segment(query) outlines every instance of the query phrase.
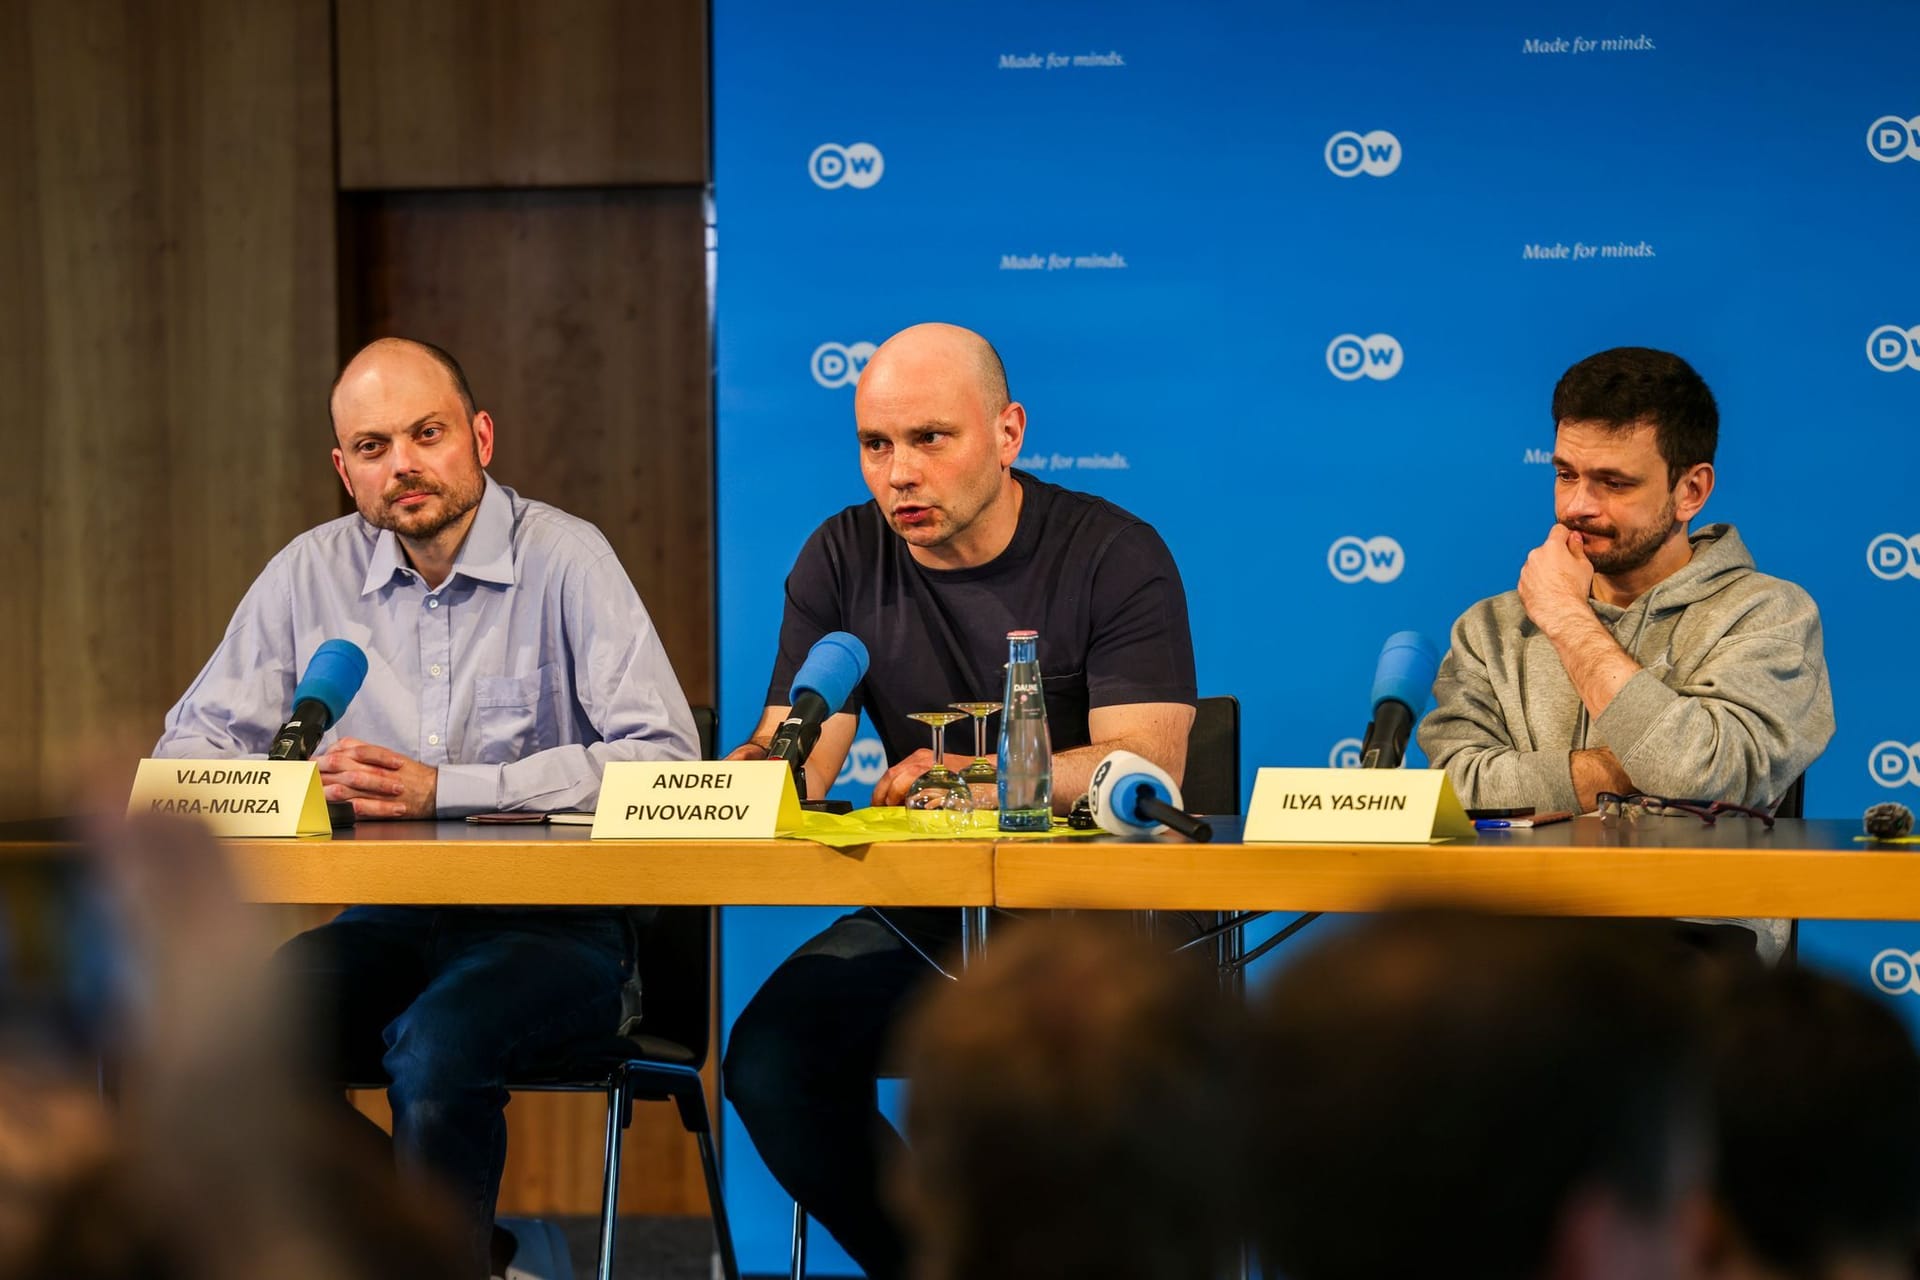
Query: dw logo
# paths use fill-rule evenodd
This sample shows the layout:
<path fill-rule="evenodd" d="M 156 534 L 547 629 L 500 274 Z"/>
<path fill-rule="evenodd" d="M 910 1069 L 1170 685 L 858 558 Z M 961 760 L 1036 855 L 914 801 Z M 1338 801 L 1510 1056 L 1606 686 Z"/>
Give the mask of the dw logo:
<path fill-rule="evenodd" d="M 1870 569 L 1876 576 L 1893 582 L 1903 577 L 1920 577 L 1920 535 L 1907 537 L 1894 533 L 1885 533 L 1872 540 L 1867 551 L 1867 558 Z"/>
<path fill-rule="evenodd" d="M 808 163 L 809 176 L 817 186 L 827 189 L 849 186 L 859 189 L 870 188 L 882 178 L 885 166 L 883 154 L 870 143 L 860 142 L 846 146 L 830 143 L 819 146 L 811 153 Z"/>
<path fill-rule="evenodd" d="M 822 387 L 832 389 L 856 384 L 868 361 L 876 351 L 875 343 L 859 342 L 845 345 L 828 341 L 814 350 L 810 364 L 812 378 Z"/>
<path fill-rule="evenodd" d="M 1359 738 L 1344 738 L 1335 743 L 1328 757 L 1328 767 L 1343 769 L 1359 768 L 1363 743 Z"/>
<path fill-rule="evenodd" d="M 1909 953 L 1897 948 L 1889 948 L 1877 954 L 1871 962 L 1870 974 L 1873 985 L 1884 993 L 1893 996 L 1920 993 L 1920 953 Z"/>
<path fill-rule="evenodd" d="M 1876 369 L 1890 373 L 1905 369 L 1920 370 L 1920 324 L 1907 330 L 1895 325 L 1883 325 L 1873 331 L 1867 342 L 1867 356 Z"/>
<path fill-rule="evenodd" d="M 1325 163 L 1333 173 L 1344 178 L 1350 178 L 1363 173 L 1376 177 L 1384 177 L 1393 173 L 1400 165 L 1403 152 L 1399 139 L 1392 133 L 1385 130 L 1373 130 L 1363 135 L 1350 131 L 1338 132 L 1328 140 L 1324 153 Z"/>
<path fill-rule="evenodd" d="M 1342 536 L 1331 545 L 1327 559 L 1329 570 L 1338 581 L 1348 584 L 1358 583 L 1364 579 L 1379 583 L 1391 582 L 1400 576 L 1404 567 L 1404 553 L 1400 544 L 1391 537 L 1379 536 L 1363 540 L 1353 536 Z"/>
<path fill-rule="evenodd" d="M 1888 115 L 1875 120 L 1868 130 L 1866 141 L 1869 152 L 1878 160 L 1885 163 L 1893 163 L 1903 159 L 1920 160 L 1920 115 L 1909 119 Z"/>
<path fill-rule="evenodd" d="M 1920 786 L 1920 744 L 1909 745 L 1890 740 L 1873 747 L 1869 760 L 1869 771 L 1875 782 L 1884 787 L 1897 788 L 1906 785 Z"/>
<path fill-rule="evenodd" d="M 1383 381 L 1395 377 L 1403 365 L 1403 350 L 1398 340 L 1388 334 L 1378 333 L 1363 338 L 1351 333 L 1339 335 L 1329 343 L 1325 357 L 1328 369 L 1339 379 L 1352 382 L 1364 377 Z"/>
<path fill-rule="evenodd" d="M 879 740 L 874 738 L 860 738 L 853 743 L 835 781 L 836 786 L 851 783 L 867 786 L 877 784 L 887 771 L 887 761 L 884 748 Z"/>

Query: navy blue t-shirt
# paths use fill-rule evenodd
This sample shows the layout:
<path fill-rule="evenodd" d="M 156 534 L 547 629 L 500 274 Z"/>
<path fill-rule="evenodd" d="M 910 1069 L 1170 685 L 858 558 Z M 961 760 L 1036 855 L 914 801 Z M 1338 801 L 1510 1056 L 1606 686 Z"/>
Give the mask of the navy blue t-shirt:
<path fill-rule="evenodd" d="M 1152 526 L 1102 498 L 1061 488 L 1015 470 L 1025 495 L 1014 537 L 998 557 L 981 566 L 950 571 L 922 567 L 873 501 L 847 508 L 823 523 L 806 542 L 787 580 L 785 611 L 766 705 L 787 705 L 791 682 L 815 640 L 838 629 L 857 635 L 871 653 L 871 668 L 843 710 L 867 712 L 893 762 L 930 743 L 927 727 L 909 718 L 912 713 L 946 709 L 951 702 L 1002 700 L 1008 631 L 1036 630 L 1051 740 L 1056 751 L 1088 745 L 1090 708 L 1140 703 L 1195 703 L 1196 679 L 1184 588 L 1171 554 Z M 971 726 L 961 721 L 949 730 L 947 749 L 959 755 L 972 751 Z"/>

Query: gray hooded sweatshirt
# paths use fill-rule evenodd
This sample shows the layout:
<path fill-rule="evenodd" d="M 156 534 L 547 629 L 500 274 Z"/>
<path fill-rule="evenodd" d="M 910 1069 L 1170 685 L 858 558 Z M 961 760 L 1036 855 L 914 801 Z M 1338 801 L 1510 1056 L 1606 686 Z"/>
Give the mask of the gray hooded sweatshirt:
<path fill-rule="evenodd" d="M 1577 809 L 1569 754 L 1576 749 L 1609 747 L 1639 791 L 1672 799 L 1724 800 L 1755 807 L 1771 807 L 1824 749 L 1836 727 L 1818 612 L 1809 594 L 1795 584 L 1759 573 L 1734 527 L 1717 523 L 1692 534 L 1693 559 L 1623 609 L 1597 600 L 1591 606 L 1622 648 L 1642 666 L 1597 718 L 1590 718 L 1550 641 L 1525 613 L 1516 590 L 1479 602 L 1457 621 L 1435 685 L 1436 706 L 1419 727 L 1418 740 L 1433 766 L 1446 768 L 1466 808 L 1536 807 L 1544 811 Z M 1762 952 L 1776 952 L 1785 926 L 1763 921 L 1740 921 L 1763 935 Z"/>
<path fill-rule="evenodd" d="M 1835 724 L 1818 611 L 1808 593 L 1792 583 L 1760 574 L 1733 526 L 1717 523 L 1692 534 L 1693 559 L 1624 609 L 1595 600 L 1591 606 L 1622 648 L 1642 666 L 1597 718 L 1590 718 L 1550 641 L 1526 615 L 1516 590 L 1482 601 L 1458 619 L 1435 685 L 1436 707 L 1420 726 L 1418 740 L 1433 765 L 1447 769 L 1464 805 L 1471 808 L 1537 807 L 1545 811 L 1577 808 L 1569 754 L 1576 749 L 1609 747 L 1639 790 L 1666 798 L 1720 800 L 1761 807 L 1774 805 L 1828 744 Z"/>

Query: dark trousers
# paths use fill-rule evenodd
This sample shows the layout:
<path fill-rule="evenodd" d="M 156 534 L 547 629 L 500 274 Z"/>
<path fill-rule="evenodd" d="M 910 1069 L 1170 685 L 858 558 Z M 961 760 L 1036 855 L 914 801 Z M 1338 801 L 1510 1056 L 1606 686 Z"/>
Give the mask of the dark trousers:
<path fill-rule="evenodd" d="M 506 1151 L 505 1080 L 553 1061 L 571 1043 L 616 1032 L 621 1018 L 623 986 L 631 974 L 633 949 L 628 919 L 619 911 L 448 909 L 413 907 L 357 907 L 287 943 L 278 957 L 298 989 L 313 1001 L 323 1068 L 335 1084 L 387 1081 L 393 1116 L 393 1149 L 401 1168 L 428 1172 L 451 1192 L 468 1222 L 475 1276 L 487 1276 L 488 1245 Z"/>
<path fill-rule="evenodd" d="M 905 1273 L 905 1249 L 901 1232 L 882 1204 L 880 1184 L 905 1153 L 902 1140 L 878 1109 L 876 1081 L 895 1021 L 907 1002 L 938 973 L 871 912 L 858 912 L 841 918 L 783 962 L 749 1002 L 732 1029 L 723 1068 L 724 1087 L 758 1151 L 780 1185 L 836 1239 L 872 1280 L 894 1280 Z M 957 910 L 932 915 L 921 912 L 892 913 L 930 954 L 946 963 L 941 932 L 912 929 L 930 918 L 957 928 Z"/>

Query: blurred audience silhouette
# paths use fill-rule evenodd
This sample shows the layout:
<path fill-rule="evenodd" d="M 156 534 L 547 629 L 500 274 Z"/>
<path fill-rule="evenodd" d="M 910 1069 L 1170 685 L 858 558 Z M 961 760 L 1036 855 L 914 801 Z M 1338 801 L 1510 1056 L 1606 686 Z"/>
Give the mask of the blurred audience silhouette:
<path fill-rule="evenodd" d="M 116 930 L 120 999 L 108 1007 L 90 1042 L 111 1047 L 113 1103 L 105 1104 L 84 1061 L 60 1062 L 52 1040 L 28 1047 L 16 1038 L 6 1060 L 0 1118 L 0 1275 L 68 1280 L 231 1280 L 271 1276 L 278 1280 L 465 1280 L 457 1219 L 430 1189 L 402 1181 L 378 1151 L 359 1145 L 303 1083 L 305 1048 L 268 960 L 272 944 L 257 910 L 239 903 L 216 844 L 197 823 L 147 817 L 102 827 L 95 843 L 100 880 Z"/>
<path fill-rule="evenodd" d="M 1701 1274 L 1707 1280 L 1911 1280 L 1920 1241 L 1920 1059 L 1906 1030 L 1888 1008 L 1863 992 L 1808 970 L 1785 969 L 1748 974 L 1717 992 L 1712 1028 L 1716 1138 L 1715 1207 Z"/>
<path fill-rule="evenodd" d="M 1265 1260 L 1290 1280 L 1629 1280 L 1687 1276 L 1699 1247 L 1709 1155 L 1710 1104 L 1697 1004 L 1667 958 L 1628 945 L 1619 932 L 1581 923 L 1415 911 L 1366 919 L 1294 960 L 1258 1003 L 1247 1079 L 1254 1236 Z"/>
<path fill-rule="evenodd" d="M 906 1125 L 910 1155 L 894 1196 L 913 1242 L 912 1273 L 919 1280 L 1094 1280 L 1210 1280 L 1235 1250 L 1233 1093 L 1224 1086 L 1239 1024 L 1208 969 L 1178 960 L 1116 923 L 1038 921 L 1006 930 L 958 983 L 943 984 L 913 1012 L 903 1027 L 901 1056 L 909 1081 Z"/>

